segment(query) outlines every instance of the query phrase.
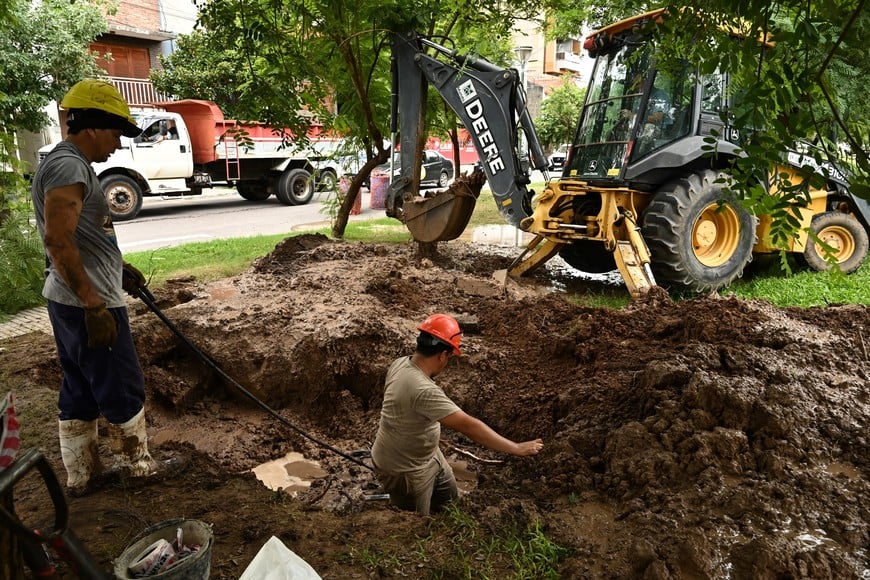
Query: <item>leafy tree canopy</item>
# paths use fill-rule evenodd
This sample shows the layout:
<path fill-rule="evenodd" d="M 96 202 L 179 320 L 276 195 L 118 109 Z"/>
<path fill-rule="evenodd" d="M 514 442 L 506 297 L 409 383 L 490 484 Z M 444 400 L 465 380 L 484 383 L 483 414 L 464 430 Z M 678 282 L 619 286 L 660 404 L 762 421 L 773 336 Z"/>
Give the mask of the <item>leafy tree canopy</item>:
<path fill-rule="evenodd" d="M 390 103 L 390 44 L 392 31 L 414 30 L 437 39 L 454 38 L 456 49 L 499 52 L 509 63 L 510 27 L 515 18 L 535 14 L 539 7 L 536 2 L 515 2 L 510 6 L 495 0 L 424 2 L 405 0 L 372 1 L 320 0 L 228 0 L 203 2 L 200 6 L 201 38 L 183 46 L 204 54 L 196 57 L 171 56 L 166 77 L 156 78 L 160 90 L 181 96 L 195 96 L 214 99 L 223 107 L 233 106 L 238 118 L 261 121 L 276 127 L 287 127 L 297 140 L 304 135 L 315 118 L 325 131 L 346 137 L 352 145 L 366 151 L 369 161 L 362 174 L 389 158 L 384 142 L 389 133 Z M 195 75 L 184 70 L 187 63 L 211 63 L 207 54 L 219 47 L 239 76 L 223 77 L 232 94 L 209 93 L 194 84 Z M 431 118 L 434 126 L 447 131 L 456 126 L 442 106 L 433 106 Z M 340 236 L 359 183 L 353 183 L 333 231 Z M 209 64 L 211 74 L 219 74 L 220 68 Z"/>
<path fill-rule="evenodd" d="M 585 89 L 578 88 L 571 77 L 566 75 L 559 86 L 542 102 L 540 117 L 535 121 L 540 140 L 545 147 L 557 147 L 570 142 L 573 138 L 585 97 Z"/>
<path fill-rule="evenodd" d="M 220 105 L 223 112 L 227 118 L 238 118 L 245 115 L 238 105 L 241 95 L 241 86 L 245 84 L 250 77 L 244 62 L 242 53 L 218 35 L 199 29 L 188 35 L 180 35 L 177 40 L 176 50 L 168 56 L 160 55 L 161 69 L 153 69 L 150 78 L 156 90 L 175 99 L 201 99 L 214 101 Z"/>
<path fill-rule="evenodd" d="M 71 85 L 85 77 L 100 74 L 88 49 L 89 43 L 108 28 L 99 7 L 95 4 L 62 0 L 44 0 L 40 2 L 25 0 L 10 0 L 12 17 L 0 21 L 0 68 L 5 72 L 0 79 L 0 128 L 6 131 L 21 129 L 37 131 L 49 122 L 42 109 L 53 100 L 59 100 Z"/>

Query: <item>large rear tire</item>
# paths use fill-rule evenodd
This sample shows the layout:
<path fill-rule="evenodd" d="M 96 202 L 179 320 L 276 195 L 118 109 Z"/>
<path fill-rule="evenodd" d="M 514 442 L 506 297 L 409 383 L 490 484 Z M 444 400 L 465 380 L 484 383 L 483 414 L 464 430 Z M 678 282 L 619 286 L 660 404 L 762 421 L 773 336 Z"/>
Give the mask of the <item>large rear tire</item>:
<path fill-rule="evenodd" d="M 310 173 L 303 169 L 286 169 L 277 180 L 276 189 L 276 196 L 283 205 L 303 205 L 308 203 L 312 199 L 314 192 L 314 187 L 313 180 Z"/>
<path fill-rule="evenodd" d="M 868 251 L 868 235 L 862 224 L 852 215 L 840 212 L 833 211 L 816 215 L 811 222 L 812 230 L 822 242 L 834 248 L 830 255 L 836 262 L 844 273 L 851 273 L 858 269 L 866 258 Z M 810 237 L 803 255 L 808 265 L 816 271 L 826 271 L 832 269 L 832 264 L 826 260 L 825 250 Z"/>
<path fill-rule="evenodd" d="M 237 182 L 236 189 L 241 197 L 249 201 L 263 201 L 269 198 L 271 194 L 265 184 L 258 182 L 248 181 L 250 182 Z"/>
<path fill-rule="evenodd" d="M 141 210 L 143 202 L 143 193 L 137 182 L 129 176 L 118 174 L 104 176 L 101 180 L 101 185 L 107 200 L 110 214 L 113 221 L 126 221 L 134 219 Z"/>
<path fill-rule="evenodd" d="M 711 170 L 700 170 L 661 187 L 644 213 L 642 220 L 642 232 L 651 253 L 651 266 L 658 284 L 670 288 L 700 293 L 717 290 L 731 283 L 743 273 L 745 267 L 751 260 L 756 238 L 756 220 L 731 194 L 723 191 L 724 184 L 716 180 L 728 181 L 728 174 Z"/>

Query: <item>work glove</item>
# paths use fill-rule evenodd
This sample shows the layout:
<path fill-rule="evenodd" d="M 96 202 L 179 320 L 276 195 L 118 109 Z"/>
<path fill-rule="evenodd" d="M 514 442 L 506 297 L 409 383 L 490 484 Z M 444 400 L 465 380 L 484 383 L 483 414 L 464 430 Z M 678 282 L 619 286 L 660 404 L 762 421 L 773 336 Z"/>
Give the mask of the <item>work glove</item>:
<path fill-rule="evenodd" d="M 123 265 L 122 282 L 122 287 L 124 291 L 132 297 L 137 298 L 140 296 L 139 289 L 146 286 L 147 282 L 143 274 L 136 268 L 130 264 L 125 262 Z"/>
<path fill-rule="evenodd" d="M 117 328 L 115 319 L 113 315 L 107 308 L 105 302 L 99 306 L 90 308 L 85 308 L 85 322 L 88 339 L 88 346 L 91 348 L 105 348 L 113 345 L 117 337 Z"/>

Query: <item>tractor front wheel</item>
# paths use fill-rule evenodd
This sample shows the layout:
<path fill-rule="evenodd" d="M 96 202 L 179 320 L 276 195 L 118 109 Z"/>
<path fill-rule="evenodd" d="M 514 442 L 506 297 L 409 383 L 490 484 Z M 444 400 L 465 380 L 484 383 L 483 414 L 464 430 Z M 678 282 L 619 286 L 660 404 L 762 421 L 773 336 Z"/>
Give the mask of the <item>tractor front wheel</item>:
<path fill-rule="evenodd" d="M 730 178 L 727 174 L 710 170 L 701 170 L 687 175 L 662 187 L 644 212 L 642 220 L 642 232 L 651 254 L 651 266 L 658 284 L 675 289 L 699 293 L 717 290 L 731 283 L 742 274 L 745 267 L 751 260 L 756 238 L 756 219 L 725 188 Z"/>

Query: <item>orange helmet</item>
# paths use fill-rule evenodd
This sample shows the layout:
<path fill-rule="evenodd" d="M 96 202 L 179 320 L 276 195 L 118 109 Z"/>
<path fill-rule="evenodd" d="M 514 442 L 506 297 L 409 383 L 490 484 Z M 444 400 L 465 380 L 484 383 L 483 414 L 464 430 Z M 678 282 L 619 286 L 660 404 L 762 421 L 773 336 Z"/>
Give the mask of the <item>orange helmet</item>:
<path fill-rule="evenodd" d="M 445 344 L 452 347 L 453 354 L 457 355 L 461 355 L 460 344 L 462 332 L 457 321 L 451 316 L 444 314 L 432 314 L 418 326 L 418 330 L 425 332 L 435 337 Z"/>

